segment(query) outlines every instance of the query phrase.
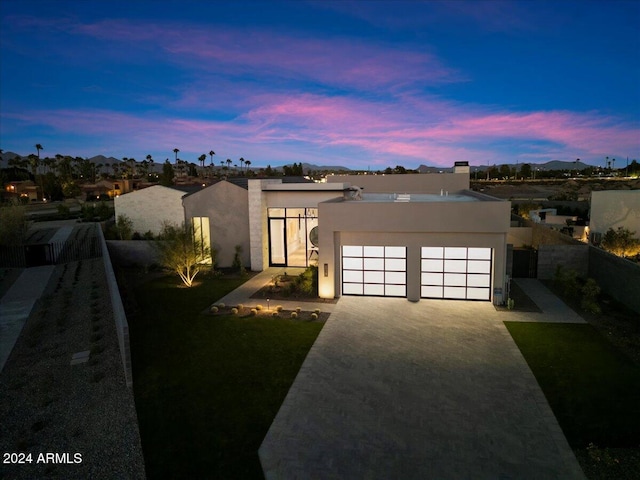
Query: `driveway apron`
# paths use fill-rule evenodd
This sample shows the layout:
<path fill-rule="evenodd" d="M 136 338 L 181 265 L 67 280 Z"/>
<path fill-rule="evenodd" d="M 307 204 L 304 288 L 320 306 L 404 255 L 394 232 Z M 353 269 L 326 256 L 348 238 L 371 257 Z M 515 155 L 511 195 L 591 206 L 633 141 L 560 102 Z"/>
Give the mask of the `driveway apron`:
<path fill-rule="evenodd" d="M 412 304 L 403 299 L 342 297 L 309 353 L 259 450 L 266 479 L 431 479 L 578 479 L 584 476 L 537 382 L 502 322 L 506 318 L 489 303 L 477 302 L 425 300 Z"/>

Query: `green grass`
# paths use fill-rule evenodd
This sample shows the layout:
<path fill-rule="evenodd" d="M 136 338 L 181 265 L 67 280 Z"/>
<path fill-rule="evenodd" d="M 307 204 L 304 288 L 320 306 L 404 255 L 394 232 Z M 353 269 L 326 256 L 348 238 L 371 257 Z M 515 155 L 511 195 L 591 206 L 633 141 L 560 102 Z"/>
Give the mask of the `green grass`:
<path fill-rule="evenodd" d="M 572 448 L 585 448 L 591 443 L 601 447 L 638 447 L 640 443 L 640 368 L 619 352 L 592 326 L 577 324 L 530 323 L 504 322 L 537 379 Z"/>
<path fill-rule="evenodd" d="M 201 277 L 202 284 L 191 288 L 179 288 L 177 278 L 167 277 L 143 285 L 134 292 L 139 312 L 131 324 L 131 346 L 133 358 L 134 390 L 148 478 L 263 478 L 257 450 L 311 346 L 322 328 L 322 323 L 297 322 L 278 318 L 260 318 L 216 317 L 199 314 L 207 307 L 243 281 Z"/>

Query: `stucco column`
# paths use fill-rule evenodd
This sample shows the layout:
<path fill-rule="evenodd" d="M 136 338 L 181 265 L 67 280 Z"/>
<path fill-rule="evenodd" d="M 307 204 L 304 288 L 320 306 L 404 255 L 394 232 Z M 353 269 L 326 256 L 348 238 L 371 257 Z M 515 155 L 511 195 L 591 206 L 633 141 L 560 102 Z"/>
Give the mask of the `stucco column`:
<path fill-rule="evenodd" d="M 421 251 L 419 246 L 409 245 L 407 249 L 407 298 L 409 301 L 416 302 L 420 300 L 421 292 Z"/>

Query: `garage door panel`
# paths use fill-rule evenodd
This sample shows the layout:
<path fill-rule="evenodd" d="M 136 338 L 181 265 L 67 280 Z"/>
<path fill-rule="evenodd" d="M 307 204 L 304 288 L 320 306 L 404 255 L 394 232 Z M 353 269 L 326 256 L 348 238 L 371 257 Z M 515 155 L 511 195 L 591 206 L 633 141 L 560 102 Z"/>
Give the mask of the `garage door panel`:
<path fill-rule="evenodd" d="M 421 280 L 422 285 L 443 285 L 443 273 L 431 273 L 427 272 L 421 274 Z"/>
<path fill-rule="evenodd" d="M 384 284 L 364 284 L 364 295 L 383 296 L 385 293 L 385 288 Z"/>
<path fill-rule="evenodd" d="M 346 245 L 342 247 L 343 255 L 343 257 L 362 257 L 363 255 L 363 247 L 361 246 L 348 246 Z"/>
<path fill-rule="evenodd" d="M 462 287 L 456 287 L 444 286 L 444 298 L 455 299 L 466 299 L 466 288 Z"/>
<path fill-rule="evenodd" d="M 362 270 L 363 266 L 363 259 L 361 258 L 343 258 L 343 269 L 354 270 Z"/>
<path fill-rule="evenodd" d="M 434 298 L 478 300 L 491 300 L 491 288 L 492 248 L 471 247 L 421 247 L 421 297 Z"/>
<path fill-rule="evenodd" d="M 490 287 L 490 275 L 471 275 L 471 274 L 467 276 L 467 286 L 472 287 Z"/>
<path fill-rule="evenodd" d="M 345 270 L 343 273 L 343 281 L 349 283 L 362 283 L 363 281 L 363 272 L 360 270 Z"/>
<path fill-rule="evenodd" d="M 356 284 L 344 283 L 343 281 L 343 286 L 342 290 L 344 294 L 361 295 L 363 294 L 363 285 L 361 284 Z"/>
<path fill-rule="evenodd" d="M 390 284 L 394 284 L 398 285 L 400 284 L 405 285 L 406 283 L 406 273 L 404 272 L 391 272 L 387 271 L 386 273 L 385 271 L 385 283 Z"/>
<path fill-rule="evenodd" d="M 470 273 L 481 273 L 490 274 L 491 270 L 491 262 L 487 261 L 474 261 L 470 260 L 468 263 L 468 267 L 467 272 Z"/>
<path fill-rule="evenodd" d="M 423 285 L 421 288 L 421 297 L 436 298 L 443 298 L 443 287 L 439 286 L 427 286 Z"/>
<path fill-rule="evenodd" d="M 467 266 L 467 260 L 445 260 L 444 265 L 444 272 L 466 272 Z"/>
<path fill-rule="evenodd" d="M 490 288 L 467 288 L 467 299 L 482 300 L 490 300 Z"/>
<path fill-rule="evenodd" d="M 387 258 L 385 261 L 385 270 L 390 271 L 388 270 L 395 271 L 406 271 L 406 260 L 404 259 L 391 258 L 391 259 Z"/>
<path fill-rule="evenodd" d="M 421 270 L 424 272 L 442 272 L 444 267 L 443 260 L 431 259 L 423 259 L 421 262 Z"/>
<path fill-rule="evenodd" d="M 384 247 L 380 246 L 364 246 L 363 249 L 365 258 L 366 257 L 375 257 L 384 258 L 385 255 L 384 251 Z"/>
<path fill-rule="evenodd" d="M 367 283 L 376 283 L 380 284 L 384 283 L 384 272 L 382 271 L 364 271 L 364 282 Z"/>
<path fill-rule="evenodd" d="M 466 280 L 467 274 L 456 274 L 444 273 L 444 286 L 466 286 Z"/>
<path fill-rule="evenodd" d="M 406 286 L 402 285 L 387 285 L 389 284 L 385 285 L 385 295 L 388 296 L 392 296 L 405 297 L 406 295 Z"/>
<path fill-rule="evenodd" d="M 363 268 L 366 270 L 384 270 L 384 264 L 385 266 L 384 258 L 365 258 L 363 264 Z"/>

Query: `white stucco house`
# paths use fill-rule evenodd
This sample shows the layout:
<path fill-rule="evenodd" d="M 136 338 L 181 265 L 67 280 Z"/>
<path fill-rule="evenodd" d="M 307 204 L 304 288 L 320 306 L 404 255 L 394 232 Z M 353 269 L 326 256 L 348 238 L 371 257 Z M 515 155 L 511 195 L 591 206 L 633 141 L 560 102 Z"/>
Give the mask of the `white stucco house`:
<path fill-rule="evenodd" d="M 176 208 L 176 193 L 158 190 L 159 197 L 171 197 L 171 215 L 192 223 L 200 238 L 218 251 L 217 263 L 221 267 L 231 266 L 237 244 L 241 246 L 244 266 L 258 272 L 269 267 L 305 267 L 316 263 L 319 268 L 319 295 L 325 299 L 344 295 L 404 297 L 411 301 L 429 298 L 503 302 L 506 279 L 507 236 L 510 226 L 510 203 L 469 190 L 469 168 L 467 162 L 457 162 L 453 174 L 355 175 L 329 177 L 327 183 L 305 183 L 279 178 L 220 181 L 195 193 L 180 196 L 181 212 Z M 153 197 L 152 205 L 168 204 L 157 197 Z"/>
<path fill-rule="evenodd" d="M 636 238 L 640 238 L 640 190 L 606 190 L 604 191 L 593 191 L 591 194 L 590 217 L 589 228 L 592 241 L 598 243 L 603 235 L 607 232 L 609 228 L 617 229 L 619 227 L 623 227 L 635 233 Z"/>

